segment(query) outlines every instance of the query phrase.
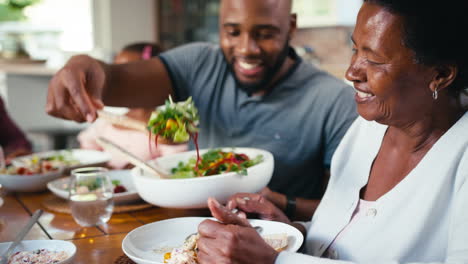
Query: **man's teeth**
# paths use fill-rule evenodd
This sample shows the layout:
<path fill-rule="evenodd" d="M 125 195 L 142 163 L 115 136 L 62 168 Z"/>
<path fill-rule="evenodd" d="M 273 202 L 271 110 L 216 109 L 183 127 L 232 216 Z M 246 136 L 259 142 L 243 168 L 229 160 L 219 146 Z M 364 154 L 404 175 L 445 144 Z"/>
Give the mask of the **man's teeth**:
<path fill-rule="evenodd" d="M 366 93 L 361 91 L 356 90 L 358 97 L 363 98 L 365 98 L 373 96 L 374 95 L 370 93 Z"/>
<path fill-rule="evenodd" d="M 239 65 L 243 68 L 249 70 L 253 69 L 259 66 L 261 64 L 257 63 L 253 63 L 255 64 L 245 62 L 239 61 Z"/>

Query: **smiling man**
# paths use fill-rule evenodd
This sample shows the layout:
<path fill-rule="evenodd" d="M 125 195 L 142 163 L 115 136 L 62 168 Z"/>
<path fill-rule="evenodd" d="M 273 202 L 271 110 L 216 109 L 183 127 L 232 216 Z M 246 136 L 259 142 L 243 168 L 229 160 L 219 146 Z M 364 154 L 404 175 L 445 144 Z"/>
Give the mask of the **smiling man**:
<path fill-rule="evenodd" d="M 221 47 L 227 63 L 230 69 L 234 74 L 238 87 L 242 89 L 249 94 L 264 94 L 277 81 L 288 72 L 295 63 L 295 57 L 288 56 L 290 51 L 289 42 L 296 28 L 296 19 L 295 15 L 291 15 L 291 1 L 266 1 L 267 3 L 255 3 L 259 1 L 223 1 L 220 16 L 220 39 Z"/>
<path fill-rule="evenodd" d="M 331 161 L 331 157 L 342 137 L 356 116 L 352 88 L 300 59 L 288 44 L 296 29 L 296 16 L 291 13 L 291 0 L 222 0 L 220 14 L 220 45 L 204 43 L 192 43 L 162 53 L 159 58 L 125 65 L 108 65 L 86 56 L 76 56 L 52 79 L 49 89 L 47 107 L 48 114 L 78 121 L 94 121 L 97 111 L 103 104 L 132 107 L 152 107 L 163 104 L 169 94 L 180 101 L 192 96 L 200 114 L 200 128 L 199 143 L 202 148 L 225 147 L 254 147 L 271 151 L 275 158 L 275 171 L 269 186 L 272 190 L 289 196 L 273 193 L 266 189 L 263 194 L 293 215 L 295 206 L 295 197 L 310 198 L 321 198 L 324 178 Z"/>

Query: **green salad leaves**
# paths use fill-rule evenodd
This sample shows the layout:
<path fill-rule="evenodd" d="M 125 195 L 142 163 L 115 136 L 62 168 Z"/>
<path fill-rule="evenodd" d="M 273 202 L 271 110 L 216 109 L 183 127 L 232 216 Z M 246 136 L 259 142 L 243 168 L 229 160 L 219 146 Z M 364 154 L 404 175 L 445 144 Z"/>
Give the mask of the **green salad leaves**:
<path fill-rule="evenodd" d="M 255 165 L 263 161 L 263 155 L 257 155 L 254 159 L 250 159 L 247 155 L 239 153 L 222 151 L 219 149 L 213 149 L 203 154 L 197 168 L 197 160 L 194 158 L 190 159 L 187 163 L 181 162 L 176 167 L 171 170 L 172 174 L 172 178 L 191 178 L 203 176 L 207 176 L 230 172 L 236 172 L 242 175 L 247 175 L 247 168 Z"/>
<path fill-rule="evenodd" d="M 198 111 L 193 102 L 190 96 L 186 101 L 174 103 L 170 96 L 166 102 L 164 107 L 160 107 L 153 112 L 148 123 L 148 130 L 152 133 L 169 141 L 175 143 L 183 143 L 188 141 L 192 135 L 198 132 L 198 124 L 199 120 Z"/>

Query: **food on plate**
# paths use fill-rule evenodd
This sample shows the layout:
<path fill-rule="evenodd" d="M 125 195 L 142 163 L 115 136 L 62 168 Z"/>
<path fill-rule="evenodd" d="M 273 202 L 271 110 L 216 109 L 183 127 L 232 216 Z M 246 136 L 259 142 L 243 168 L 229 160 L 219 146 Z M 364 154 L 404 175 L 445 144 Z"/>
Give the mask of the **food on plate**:
<path fill-rule="evenodd" d="M 59 168 L 52 163 L 46 160 L 38 160 L 37 162 L 22 166 L 15 166 L 11 165 L 3 169 L 0 169 L 0 174 L 15 175 L 29 175 L 42 174 L 47 173 L 53 171 L 57 171 Z"/>
<path fill-rule="evenodd" d="M 96 189 L 103 185 L 101 183 L 102 179 L 100 178 L 96 178 L 98 179 L 92 179 L 91 182 L 85 182 L 80 186 L 77 188 L 77 192 L 80 193 L 87 193 Z M 127 192 L 127 189 L 124 185 L 123 186 L 119 180 L 112 180 L 111 182 L 113 186 L 113 193 L 120 193 Z M 66 190 L 69 190 L 69 187 L 67 186 Z"/>
<path fill-rule="evenodd" d="M 279 252 L 287 248 L 288 244 L 288 237 L 286 233 L 280 233 L 278 234 L 270 234 L 262 236 L 266 243 Z"/>
<path fill-rule="evenodd" d="M 186 162 L 187 163 L 181 162 L 177 166 L 171 170 L 172 174 L 172 178 L 189 178 L 214 175 L 230 172 L 236 172 L 243 175 L 247 175 L 247 168 L 255 165 L 263 161 L 263 156 L 259 155 L 252 159 L 249 158 L 246 154 L 236 153 L 233 151 L 226 152 L 219 149 L 212 149 L 202 155 L 199 163 L 193 158 Z"/>
<path fill-rule="evenodd" d="M 39 249 L 32 251 L 19 251 L 11 255 L 8 260 L 8 264 L 23 264 L 28 263 L 49 264 L 57 263 L 64 260 L 65 260 L 70 256 L 64 251 L 50 251 L 46 249 Z"/>
<path fill-rule="evenodd" d="M 164 263 L 173 264 L 198 264 L 197 257 L 197 242 L 200 234 L 196 233 L 187 238 L 182 246 L 178 248 L 174 248 L 171 252 L 166 253 L 164 256 Z"/>
<path fill-rule="evenodd" d="M 171 264 L 198 264 L 197 257 L 197 242 L 199 238 L 199 234 L 197 233 L 192 235 L 187 238 L 182 246 L 178 248 L 174 248 L 171 252 L 166 253 L 164 256 L 164 263 Z M 288 236 L 284 232 L 279 234 L 270 234 L 262 236 L 266 243 L 279 252 L 287 248 L 288 244 Z"/>
<path fill-rule="evenodd" d="M 125 186 L 121 184 L 122 183 L 118 180 L 112 180 L 112 184 L 114 185 L 113 192 L 114 193 L 119 193 L 126 192 L 127 190 Z"/>
<path fill-rule="evenodd" d="M 164 107 L 156 109 L 151 116 L 148 123 L 148 128 L 156 137 L 155 141 L 157 145 L 157 139 L 160 137 L 170 142 L 179 143 L 183 143 L 189 141 L 190 137 L 195 138 L 198 131 L 198 124 L 199 120 L 198 111 L 193 102 L 190 96 L 186 101 L 174 103 L 170 96 L 166 102 Z"/>
<path fill-rule="evenodd" d="M 73 152 L 70 150 L 63 150 L 57 152 L 52 155 L 46 157 L 40 158 L 36 156 L 35 159 L 43 159 L 48 161 L 57 166 L 65 166 L 67 167 L 77 165 L 81 162 L 73 156 Z"/>
<path fill-rule="evenodd" d="M 68 167 L 76 165 L 80 163 L 73 155 L 72 150 L 64 150 L 58 151 L 52 154 L 47 156 L 33 155 L 26 157 L 18 157 L 18 163 L 16 168 L 20 171 L 24 170 L 20 168 L 26 169 L 27 173 L 15 173 L 18 174 L 32 174 L 43 173 L 60 168 Z"/>
<path fill-rule="evenodd" d="M 14 165 L 9 166 L 4 169 L 0 170 L 0 173 L 4 174 L 15 175 L 27 175 L 42 174 L 47 173 L 52 171 L 56 171 L 62 168 L 79 164 L 79 161 L 74 158 L 72 152 L 68 150 L 64 150 L 62 151 L 58 151 L 51 155 L 47 156 L 32 155 L 27 157 L 21 157 L 17 158 L 18 163 L 13 163 Z"/>

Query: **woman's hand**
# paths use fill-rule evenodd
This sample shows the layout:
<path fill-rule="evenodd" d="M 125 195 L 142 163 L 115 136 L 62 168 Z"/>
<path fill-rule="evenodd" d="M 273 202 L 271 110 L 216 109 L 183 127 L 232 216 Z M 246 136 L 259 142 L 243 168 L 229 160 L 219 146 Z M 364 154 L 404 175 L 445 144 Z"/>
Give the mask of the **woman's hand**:
<path fill-rule="evenodd" d="M 301 224 L 292 222 L 284 213 L 282 210 L 277 207 L 267 198 L 260 194 L 243 193 L 239 193 L 230 197 L 227 206 L 227 210 L 231 212 L 234 208 L 235 209 L 241 210 L 236 213 L 239 217 L 247 219 L 247 214 L 255 214 L 255 216 L 261 219 L 266 220 L 281 222 L 288 224 L 297 228 L 305 237 L 307 231 L 305 227 Z M 301 204 L 307 206 L 316 206 L 318 202 L 311 200 Z M 219 218 L 214 215 L 216 218 Z"/>
<path fill-rule="evenodd" d="M 198 241 L 198 260 L 200 264 L 236 264 L 246 263 L 269 264 L 273 264 L 278 254 L 274 249 L 267 244 L 254 228 L 251 227 L 247 219 L 238 216 L 212 198 L 208 199 L 208 206 L 214 217 L 218 219 L 220 222 L 209 220 L 205 220 L 199 225 L 198 230 L 200 237 Z"/>
<path fill-rule="evenodd" d="M 291 224 L 291 222 L 281 209 L 276 206 L 269 200 L 260 194 L 242 193 L 237 193 L 229 198 L 227 205 L 227 208 L 230 210 L 236 208 L 240 210 L 238 214 L 242 217 L 246 218 L 246 214 L 256 214 L 260 219 L 267 220 L 276 221 Z"/>

